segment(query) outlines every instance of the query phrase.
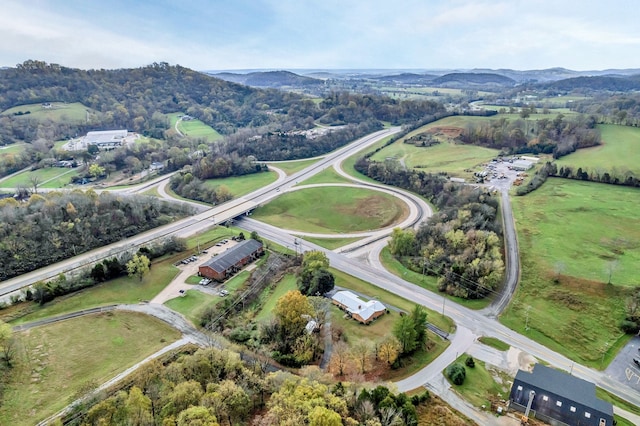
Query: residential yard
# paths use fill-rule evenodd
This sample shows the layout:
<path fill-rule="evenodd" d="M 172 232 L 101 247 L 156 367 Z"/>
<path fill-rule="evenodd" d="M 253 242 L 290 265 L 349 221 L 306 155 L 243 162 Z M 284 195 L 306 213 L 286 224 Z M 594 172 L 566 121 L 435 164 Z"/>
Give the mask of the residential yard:
<path fill-rule="evenodd" d="M 630 173 L 637 177 L 640 173 L 640 129 L 636 127 L 613 125 L 598 125 L 602 138 L 602 145 L 578 150 L 568 155 L 556 160 L 557 167 L 570 166 L 575 170 L 579 167 L 592 171 L 608 171 L 610 174 L 625 177 Z"/>
<path fill-rule="evenodd" d="M 522 269 L 521 280 L 513 301 L 501 317 L 501 322 L 522 334 L 534 339 L 580 363 L 600 370 L 609 358 L 615 355 L 617 348 L 628 340 L 617 326 L 624 316 L 626 298 L 638 283 L 636 271 L 640 256 L 640 215 L 637 209 L 640 193 L 637 189 L 561 179 L 549 179 L 541 188 L 523 197 L 513 197 L 513 209 L 517 227 Z"/>
<path fill-rule="evenodd" d="M 225 186 L 229 189 L 234 198 L 237 198 L 252 192 L 272 183 L 276 181 L 278 177 L 277 173 L 272 171 L 267 172 L 255 173 L 247 175 L 215 179 L 210 179 L 205 181 L 206 186 L 210 187 Z"/>
<path fill-rule="evenodd" d="M 32 425 L 63 408 L 82 392 L 100 385 L 132 365 L 178 339 L 181 335 L 165 323 L 152 317 L 137 313 L 115 311 L 86 316 L 36 328 L 17 334 L 18 340 L 17 362 L 3 396 L 3 402 L 0 408 L 0 424 L 17 426 Z"/>
<path fill-rule="evenodd" d="M 350 187 L 318 187 L 303 189 L 284 194 L 264 206 L 257 208 L 253 214 L 254 218 L 279 227 L 308 232 L 331 233 L 343 233 L 358 232 L 383 228 L 398 223 L 408 215 L 409 210 L 405 203 L 393 196 L 382 192 Z"/>

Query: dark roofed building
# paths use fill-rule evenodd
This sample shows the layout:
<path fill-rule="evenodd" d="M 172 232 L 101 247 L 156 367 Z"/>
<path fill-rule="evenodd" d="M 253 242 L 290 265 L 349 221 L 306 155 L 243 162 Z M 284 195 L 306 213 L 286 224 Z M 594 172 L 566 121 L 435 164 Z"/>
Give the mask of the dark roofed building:
<path fill-rule="evenodd" d="M 238 271 L 245 265 L 256 259 L 263 254 L 263 246 L 261 242 L 251 239 L 245 240 L 230 248 L 226 251 L 199 266 L 199 273 L 201 276 L 219 281 L 223 281 Z"/>
<path fill-rule="evenodd" d="M 537 363 L 532 372 L 518 370 L 510 394 L 510 408 L 524 412 L 528 403 L 531 391 L 535 392 L 529 416 L 539 419 L 554 425 L 613 426 L 613 408 L 611 404 L 597 398 L 595 384 Z"/>

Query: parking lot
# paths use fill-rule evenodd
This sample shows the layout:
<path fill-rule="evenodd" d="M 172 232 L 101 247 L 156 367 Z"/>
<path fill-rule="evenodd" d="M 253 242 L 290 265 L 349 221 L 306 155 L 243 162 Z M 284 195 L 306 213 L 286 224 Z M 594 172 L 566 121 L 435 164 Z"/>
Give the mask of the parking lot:
<path fill-rule="evenodd" d="M 640 361 L 640 337 L 634 336 L 629 342 L 618 354 L 614 360 L 610 363 L 605 372 L 609 377 L 626 385 L 637 391 L 640 391 L 640 366 L 633 362 L 634 357 Z"/>
<path fill-rule="evenodd" d="M 484 174 L 483 178 L 484 184 L 491 189 L 499 191 L 507 190 L 520 178 L 524 178 L 528 175 L 529 171 L 520 171 L 511 169 L 512 163 L 506 160 L 498 159 L 488 163 L 480 174 Z"/>
<path fill-rule="evenodd" d="M 180 268 L 180 272 L 173 281 L 154 298 L 150 303 L 163 303 L 169 300 L 180 296 L 190 289 L 206 289 L 207 293 L 225 296 L 221 292 L 223 285 L 220 285 L 220 289 L 212 290 L 208 290 L 210 288 L 220 284 L 214 281 L 202 286 L 190 284 L 186 284 L 186 280 L 191 276 L 198 275 L 200 265 L 237 244 L 237 242 L 232 240 L 225 240 L 227 243 L 219 243 L 203 250 L 200 256 L 190 256 L 186 257 L 176 265 Z"/>

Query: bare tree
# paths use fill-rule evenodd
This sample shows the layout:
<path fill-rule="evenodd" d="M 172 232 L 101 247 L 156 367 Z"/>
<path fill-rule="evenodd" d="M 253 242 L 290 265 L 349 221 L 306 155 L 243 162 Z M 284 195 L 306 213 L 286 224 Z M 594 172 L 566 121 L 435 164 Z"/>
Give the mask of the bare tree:
<path fill-rule="evenodd" d="M 609 261 L 606 266 L 606 271 L 608 275 L 608 283 L 606 284 L 612 284 L 612 277 L 613 273 L 617 271 L 619 267 L 619 261 L 616 259 Z"/>
<path fill-rule="evenodd" d="M 36 194 L 38 193 L 38 188 L 42 182 L 41 178 L 37 175 L 32 174 L 29 179 L 30 182 L 33 189 L 33 193 Z"/>

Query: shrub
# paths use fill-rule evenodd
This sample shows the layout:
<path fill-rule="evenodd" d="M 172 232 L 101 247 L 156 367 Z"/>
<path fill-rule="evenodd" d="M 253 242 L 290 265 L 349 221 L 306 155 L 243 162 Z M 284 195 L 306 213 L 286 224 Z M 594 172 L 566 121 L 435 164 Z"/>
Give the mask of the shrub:
<path fill-rule="evenodd" d="M 465 365 L 470 368 L 474 368 L 475 367 L 475 363 L 474 359 L 470 356 L 469 356 L 466 358 Z"/>
<path fill-rule="evenodd" d="M 462 385 L 466 377 L 466 369 L 462 364 L 458 363 L 454 363 L 447 367 L 445 372 L 447 376 L 455 385 Z"/>
<path fill-rule="evenodd" d="M 629 334 L 637 334 L 640 330 L 640 326 L 637 322 L 628 320 L 624 320 L 620 322 L 620 327 L 624 333 Z"/>

